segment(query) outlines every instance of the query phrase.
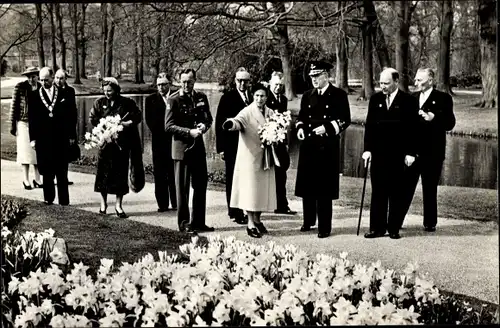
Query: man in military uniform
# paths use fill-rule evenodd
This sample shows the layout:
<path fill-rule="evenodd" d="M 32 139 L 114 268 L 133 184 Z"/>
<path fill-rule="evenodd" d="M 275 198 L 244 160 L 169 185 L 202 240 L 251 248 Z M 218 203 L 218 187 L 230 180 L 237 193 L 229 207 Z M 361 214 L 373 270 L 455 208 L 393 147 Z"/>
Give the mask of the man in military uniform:
<path fill-rule="evenodd" d="M 217 151 L 221 156 L 225 163 L 226 183 L 226 197 L 228 209 L 228 216 L 239 224 L 248 224 L 248 218 L 241 209 L 230 207 L 230 203 L 233 177 L 239 138 L 239 131 L 229 131 L 222 128 L 223 123 L 230 118 L 234 118 L 239 112 L 253 101 L 252 96 L 248 89 L 250 84 L 250 75 L 245 68 L 240 67 L 235 74 L 235 82 L 237 87 L 224 93 L 221 98 L 217 110 L 215 123 L 216 135 L 216 147 Z"/>
<path fill-rule="evenodd" d="M 289 167 L 290 159 L 286 143 L 286 145 L 282 145 L 282 153 L 286 158 L 285 166 L 276 166 L 275 169 L 276 191 L 277 201 L 277 208 L 274 213 L 281 214 L 288 214 L 293 215 L 297 213 L 296 211 L 292 211 L 289 207 L 286 195 L 286 191 L 287 171 Z M 283 113 L 287 111 L 288 100 L 284 94 L 284 77 L 282 72 L 273 72 L 269 84 L 270 93 L 267 99 L 266 106 L 280 113 Z"/>
<path fill-rule="evenodd" d="M 170 86 L 170 80 L 166 73 L 160 73 L 157 78 L 157 86 L 158 92 L 147 97 L 145 101 L 145 120 L 151 132 L 153 168 L 155 185 L 155 195 L 158 206 L 158 212 L 163 212 L 168 210 L 170 202 L 173 210 L 177 210 L 177 204 L 175 187 L 174 166 L 171 153 L 172 136 L 165 131 L 164 123 L 166 106 L 169 98 L 177 95 L 179 93 L 171 91 Z"/>
<path fill-rule="evenodd" d="M 304 217 L 301 231 L 309 231 L 311 227 L 315 225 L 317 216 L 318 222 L 318 238 L 328 237 L 331 232 L 332 208 L 332 200 L 339 198 L 340 133 L 350 125 L 351 119 L 347 94 L 342 90 L 330 84 L 328 78 L 328 71 L 333 67 L 325 62 L 312 62 L 309 74 L 314 88 L 305 92 L 301 101 L 300 111 L 296 122 L 297 136 L 301 143 L 300 148 L 295 195 L 303 198 L 303 207 Z"/>
<path fill-rule="evenodd" d="M 402 195 L 403 189 L 402 181 L 405 167 L 413 164 L 416 155 L 415 140 L 415 124 L 418 119 L 418 105 L 416 99 L 410 95 L 398 89 L 399 75 L 398 71 L 393 68 L 385 68 L 380 75 L 380 86 L 382 91 L 372 95 L 369 102 L 364 139 L 364 152 L 362 156 L 366 162 L 371 159 L 371 176 L 372 190 L 370 210 L 370 231 L 365 234 L 365 238 L 374 238 L 383 237 L 388 230 L 391 239 L 400 239 L 399 230 L 403 219 L 402 206 L 403 199 Z"/>
<path fill-rule="evenodd" d="M 211 126 L 213 121 L 209 108 L 208 98 L 205 94 L 193 90 L 196 79 L 196 72 L 192 69 L 183 69 L 180 74 L 181 88 L 178 95 L 169 99 L 166 110 L 165 121 L 165 131 L 172 134 L 172 157 L 174 161 L 177 201 L 178 208 L 177 212 L 179 229 L 191 233 L 198 231 L 214 231 L 213 227 L 209 227 L 205 224 L 206 206 L 206 195 L 208 180 L 206 153 L 203 136 Z M 190 218 L 189 203 L 190 179 L 193 190 L 192 216 Z"/>

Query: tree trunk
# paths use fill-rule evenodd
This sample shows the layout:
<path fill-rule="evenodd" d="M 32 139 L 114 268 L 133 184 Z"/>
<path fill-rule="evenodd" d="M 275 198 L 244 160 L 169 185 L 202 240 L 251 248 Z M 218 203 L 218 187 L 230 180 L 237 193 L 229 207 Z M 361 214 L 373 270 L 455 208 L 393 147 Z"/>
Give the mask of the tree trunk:
<path fill-rule="evenodd" d="M 139 43 L 139 51 L 140 49 L 139 56 L 139 83 L 143 84 L 144 82 L 144 34 L 142 30 L 142 24 L 143 23 L 139 22 L 140 28 L 141 34 L 140 32 Z"/>
<path fill-rule="evenodd" d="M 134 83 L 139 84 L 140 77 L 139 76 L 139 44 L 140 32 L 139 23 L 140 15 L 138 7 L 138 4 L 134 4 L 135 15 L 134 18 L 133 23 L 134 21 L 134 26 L 136 29 L 135 41 L 134 52 Z"/>
<path fill-rule="evenodd" d="M 79 34 L 80 48 L 79 52 L 80 56 L 80 77 L 85 79 L 87 78 L 86 73 L 86 47 L 85 26 L 85 15 L 87 4 L 82 3 L 81 6 L 81 15 L 79 23 Z"/>
<path fill-rule="evenodd" d="M 101 18 L 102 22 L 101 31 L 101 72 L 102 76 L 105 77 L 106 67 L 107 42 L 107 36 L 108 32 L 107 19 L 108 21 L 107 14 L 107 3 L 101 3 Z"/>
<path fill-rule="evenodd" d="M 347 28 L 347 23 L 343 20 L 342 20 L 337 41 L 336 48 L 337 65 L 336 74 L 336 81 L 337 87 L 349 93 L 348 78 L 348 55 L 347 57 L 348 49 L 348 39 L 346 38 Z M 345 2 L 339 1 L 337 9 L 341 10 L 344 6 Z"/>
<path fill-rule="evenodd" d="M 70 4 L 70 5 L 72 9 L 72 23 L 74 39 L 73 65 L 73 67 L 75 79 L 73 83 L 76 84 L 82 84 L 80 80 L 79 59 L 78 48 L 78 19 L 77 21 L 78 15 L 78 11 L 77 4 Z"/>
<path fill-rule="evenodd" d="M 452 94 L 450 83 L 450 72 L 451 50 L 451 34 L 453 26 L 453 17 L 452 0 L 445 0 L 441 2 L 442 15 L 441 18 L 440 47 L 439 52 L 439 58 L 437 74 L 437 89 L 447 93 Z"/>
<path fill-rule="evenodd" d="M 63 27 L 60 4 L 59 3 L 55 3 L 55 11 L 58 29 L 58 38 L 60 46 L 61 52 L 61 68 L 66 71 L 66 43 L 64 38 Z"/>
<path fill-rule="evenodd" d="M 379 62 L 380 68 L 382 69 L 385 67 L 392 67 L 391 63 L 388 49 L 383 31 L 379 22 L 377 13 L 374 5 L 373 0 L 364 0 L 363 2 L 365 17 L 372 26 L 372 32 L 373 44 L 375 48 Z"/>
<path fill-rule="evenodd" d="M 110 6 L 110 10 L 109 14 L 110 18 L 110 25 L 108 29 L 108 32 L 106 42 L 106 61 L 105 76 L 110 77 L 112 76 L 113 53 L 114 30 L 115 26 L 114 15 L 114 10 L 115 4 L 111 2 Z"/>
<path fill-rule="evenodd" d="M 286 24 L 281 25 L 277 25 L 270 29 L 277 42 L 277 46 L 281 61 L 282 65 L 282 69 L 284 77 L 284 82 L 285 96 L 290 100 L 295 99 L 296 95 L 293 87 L 292 72 L 291 62 L 290 57 L 291 59 L 289 44 L 288 28 Z M 285 6 L 283 2 L 273 2 L 272 5 L 276 12 L 285 12 Z"/>
<path fill-rule="evenodd" d="M 57 67 L 57 59 L 56 38 L 56 28 L 54 18 L 54 3 L 50 3 L 46 4 L 49 16 L 50 25 L 51 31 L 51 46 L 52 68 L 55 73 L 56 72 L 58 68 Z"/>
<path fill-rule="evenodd" d="M 478 106 L 483 107 L 492 108 L 497 106 L 498 90 L 498 83 L 497 79 L 498 69 L 496 59 L 497 59 L 496 50 L 496 27 L 497 23 L 496 10 L 496 0 L 478 0 L 478 9 L 480 40 L 481 64 L 482 88 L 483 92 L 482 99 Z"/>
<path fill-rule="evenodd" d="M 397 2 L 398 10 L 399 30 L 396 36 L 396 68 L 400 75 L 399 88 L 406 92 L 409 92 L 409 72 L 408 68 L 409 60 L 409 37 L 410 17 L 411 13 L 410 10 L 410 6 L 411 2 L 405 1 Z"/>
<path fill-rule="evenodd" d="M 158 15 L 156 23 L 155 40 L 155 57 L 153 63 L 153 67 L 154 71 L 153 76 L 155 77 L 162 71 L 160 71 L 161 49 L 162 36 L 163 24 L 163 20 L 161 15 Z M 153 78 L 152 86 L 156 86 L 156 78 Z"/>
<path fill-rule="evenodd" d="M 41 3 L 37 3 L 35 4 L 36 8 L 37 24 L 39 24 L 38 32 L 37 45 L 38 59 L 38 63 L 40 68 L 45 67 L 45 62 L 44 51 L 43 42 L 44 40 L 42 22 L 42 7 Z"/>
<path fill-rule="evenodd" d="M 374 93 L 373 70 L 373 61 L 372 50 L 373 52 L 372 37 L 373 30 L 371 24 L 365 23 L 362 28 L 362 34 L 363 38 L 362 42 L 363 64 L 363 88 L 361 96 L 362 100 L 369 100 Z"/>

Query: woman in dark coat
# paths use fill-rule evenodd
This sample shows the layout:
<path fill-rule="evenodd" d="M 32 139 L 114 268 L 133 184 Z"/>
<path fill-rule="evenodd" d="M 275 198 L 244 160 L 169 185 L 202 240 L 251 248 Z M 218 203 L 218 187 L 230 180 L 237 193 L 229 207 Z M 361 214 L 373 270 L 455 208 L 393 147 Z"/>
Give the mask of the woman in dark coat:
<path fill-rule="evenodd" d="M 130 151 L 138 135 L 137 124 L 141 122 L 142 118 L 141 112 L 133 100 L 120 95 L 120 87 L 116 79 L 112 78 L 104 78 L 103 83 L 104 96 L 96 100 L 90 113 L 90 122 L 93 126 L 97 126 L 101 118 L 118 115 L 122 118 L 123 131 L 119 132 L 118 139 L 114 142 L 106 144 L 99 150 L 97 169 L 94 191 L 101 193 L 101 203 L 99 213 L 106 214 L 108 194 L 116 194 L 116 199 L 115 210 L 118 217 L 123 218 L 128 217 L 123 210 L 122 205 L 123 196 L 129 192 L 128 179 Z"/>

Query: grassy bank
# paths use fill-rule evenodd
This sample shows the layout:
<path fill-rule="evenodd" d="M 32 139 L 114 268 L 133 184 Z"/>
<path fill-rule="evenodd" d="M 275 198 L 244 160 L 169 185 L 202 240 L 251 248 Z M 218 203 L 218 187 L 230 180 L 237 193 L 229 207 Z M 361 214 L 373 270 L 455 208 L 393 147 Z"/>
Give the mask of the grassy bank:
<path fill-rule="evenodd" d="M 179 246 L 191 242 L 191 235 L 177 231 L 124 219 L 120 219 L 113 215 L 102 216 L 96 213 L 85 211 L 69 206 L 47 206 L 42 202 L 9 196 L 1 195 L 6 199 L 14 199 L 23 203 L 28 208 L 28 216 L 21 221 L 17 227 L 20 232 L 30 231 L 41 232 L 47 229 L 51 228 L 56 232 L 55 236 L 62 238 L 67 242 L 68 252 L 72 262 L 77 263 L 81 261 L 86 265 L 97 269 L 100 265 L 100 258 L 114 259 L 115 263 L 124 262 L 133 263 L 149 253 L 157 258 L 158 251 L 166 251 L 170 254 L 179 252 Z"/>

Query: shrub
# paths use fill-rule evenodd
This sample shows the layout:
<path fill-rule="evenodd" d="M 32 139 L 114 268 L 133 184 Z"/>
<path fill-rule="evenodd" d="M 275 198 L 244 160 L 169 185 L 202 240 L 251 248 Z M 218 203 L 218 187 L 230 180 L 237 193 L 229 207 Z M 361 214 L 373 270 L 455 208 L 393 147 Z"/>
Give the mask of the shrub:
<path fill-rule="evenodd" d="M 79 165 L 86 166 L 97 167 L 97 156 L 93 155 L 94 156 L 81 155 L 81 157 L 77 160 L 71 163 L 73 163 Z"/>
<path fill-rule="evenodd" d="M 20 221 L 26 217 L 27 211 L 24 205 L 18 201 L 14 199 L 9 199 L 1 198 L 1 224 L 2 228 L 5 227 L 11 229 L 17 225 Z"/>
<path fill-rule="evenodd" d="M 226 182 L 225 170 L 215 170 L 208 173 L 208 181 L 214 183 L 218 183 L 225 184 Z"/>

